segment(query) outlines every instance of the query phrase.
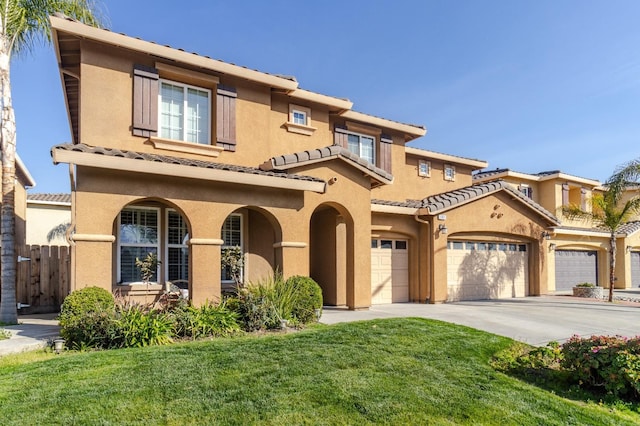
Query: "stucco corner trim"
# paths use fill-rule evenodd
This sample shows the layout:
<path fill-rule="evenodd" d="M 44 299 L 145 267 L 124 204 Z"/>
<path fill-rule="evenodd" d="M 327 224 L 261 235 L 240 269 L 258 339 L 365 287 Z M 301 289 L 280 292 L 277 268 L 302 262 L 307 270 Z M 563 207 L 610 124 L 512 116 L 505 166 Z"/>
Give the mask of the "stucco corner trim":
<path fill-rule="evenodd" d="M 281 248 L 285 247 L 296 248 L 305 248 L 309 245 L 308 244 L 304 242 L 288 242 L 284 241 L 273 244 L 273 248 Z"/>
<path fill-rule="evenodd" d="M 186 142 L 174 140 L 155 137 L 151 137 L 150 141 L 154 148 L 159 149 L 176 152 L 196 154 L 216 158 L 219 156 L 220 152 L 224 151 L 224 148 L 215 146 L 198 144 L 190 142 Z"/>
<path fill-rule="evenodd" d="M 195 238 L 191 238 L 189 241 L 190 246 L 191 245 L 208 245 L 221 246 L 224 244 L 224 240 L 220 239 Z"/>
<path fill-rule="evenodd" d="M 112 235 L 98 234 L 73 234 L 71 237 L 72 240 L 76 242 L 80 241 L 89 242 L 106 242 L 111 243 L 115 242 L 116 237 Z"/>
<path fill-rule="evenodd" d="M 395 214 L 408 215 L 412 215 L 412 216 L 416 214 L 418 210 L 415 208 L 410 207 L 396 206 L 377 204 L 372 204 L 371 209 L 372 213 L 382 213 Z"/>

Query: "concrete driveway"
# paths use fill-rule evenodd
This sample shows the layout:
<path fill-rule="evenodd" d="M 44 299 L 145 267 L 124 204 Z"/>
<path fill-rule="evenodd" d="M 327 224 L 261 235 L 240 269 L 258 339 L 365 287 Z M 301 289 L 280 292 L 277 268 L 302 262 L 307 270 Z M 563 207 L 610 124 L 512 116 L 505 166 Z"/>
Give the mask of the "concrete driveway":
<path fill-rule="evenodd" d="M 460 302 L 435 305 L 400 303 L 396 304 L 375 305 L 367 311 L 350 311 L 343 309 L 327 307 L 323 311 L 321 322 L 327 324 L 381 318 L 404 317 L 418 317 L 435 319 L 468 326 L 511 338 L 534 345 L 541 346 L 551 341 L 564 341 L 575 334 L 582 336 L 601 335 L 621 335 L 630 337 L 640 335 L 640 304 L 610 303 L 564 296 L 542 296 L 522 298 Z"/>

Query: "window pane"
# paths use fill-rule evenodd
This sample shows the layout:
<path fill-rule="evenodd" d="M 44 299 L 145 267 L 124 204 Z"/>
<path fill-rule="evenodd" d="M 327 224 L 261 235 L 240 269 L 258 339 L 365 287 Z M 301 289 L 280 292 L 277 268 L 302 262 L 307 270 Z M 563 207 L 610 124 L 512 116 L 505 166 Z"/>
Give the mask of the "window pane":
<path fill-rule="evenodd" d="M 177 212 L 173 211 L 169 211 L 168 216 L 168 244 L 182 245 L 186 245 L 186 241 L 188 233 L 186 223 L 181 215 Z"/>
<path fill-rule="evenodd" d="M 377 241 L 376 239 L 372 239 L 371 242 L 371 248 L 377 248 Z"/>
<path fill-rule="evenodd" d="M 392 249 L 392 241 L 390 240 L 381 240 L 381 248 L 384 249 Z"/>
<path fill-rule="evenodd" d="M 237 215 L 229 215 L 226 219 L 222 229 L 222 237 L 225 246 L 241 246 L 241 217 Z"/>
<path fill-rule="evenodd" d="M 399 250 L 406 250 L 407 246 L 407 242 L 405 241 L 396 241 L 396 249 Z"/>
<path fill-rule="evenodd" d="M 188 247 L 177 248 L 171 247 L 168 250 L 168 280 L 172 281 L 181 280 L 188 280 Z"/>
<path fill-rule="evenodd" d="M 465 244 L 465 248 L 468 250 L 475 250 L 476 246 L 477 245 L 473 242 L 466 242 Z"/>
<path fill-rule="evenodd" d="M 209 105 L 208 92 L 191 88 L 187 88 L 187 93 L 186 132 L 185 141 L 205 144 L 209 144 Z"/>
<path fill-rule="evenodd" d="M 361 145 L 361 152 L 360 156 L 371 163 L 375 162 L 374 161 L 374 139 L 367 137 L 360 137 Z"/>
<path fill-rule="evenodd" d="M 135 265 L 136 258 L 143 260 L 149 253 L 157 253 L 157 249 L 154 247 L 134 247 L 126 246 L 120 248 L 120 262 L 121 282 L 127 283 L 128 282 L 132 282 L 141 281 L 140 269 Z M 155 273 L 150 281 L 157 281 L 157 273 Z"/>
<path fill-rule="evenodd" d="M 182 140 L 183 138 L 183 119 L 184 97 L 184 89 L 180 86 L 170 84 L 166 83 L 162 83 L 161 88 L 161 108 L 160 131 L 160 136 L 164 138 Z"/>
<path fill-rule="evenodd" d="M 302 113 L 304 112 L 295 111 L 293 113 L 293 122 L 296 124 L 303 125 L 307 125 L 306 114 Z"/>
<path fill-rule="evenodd" d="M 158 238 L 158 224 L 157 211 L 153 210 L 133 209 L 129 209 L 121 211 L 120 244 L 157 244 Z"/>
<path fill-rule="evenodd" d="M 348 134 L 348 149 L 353 153 L 359 156 L 360 156 L 360 152 L 359 139 L 358 135 Z"/>
<path fill-rule="evenodd" d="M 453 249 L 456 250 L 462 250 L 463 248 L 463 243 L 458 241 L 454 241 L 453 244 Z"/>

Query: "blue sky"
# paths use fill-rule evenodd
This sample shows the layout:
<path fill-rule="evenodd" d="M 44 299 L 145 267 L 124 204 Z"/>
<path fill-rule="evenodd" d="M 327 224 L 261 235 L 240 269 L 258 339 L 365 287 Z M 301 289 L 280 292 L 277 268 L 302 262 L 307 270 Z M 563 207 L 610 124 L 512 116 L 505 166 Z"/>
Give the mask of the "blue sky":
<path fill-rule="evenodd" d="M 267 72 L 295 75 L 302 88 L 352 100 L 355 110 L 404 122 L 426 125 L 428 134 L 410 144 L 415 147 L 489 161 L 489 169 L 507 167 L 524 173 L 558 169 L 574 175 L 605 180 L 618 165 L 640 156 L 640 2 L 635 0 L 598 1 L 430 0 L 413 1 L 339 0 L 308 1 L 270 0 L 212 2 L 185 0 L 179 3 L 159 0 L 111 0 L 102 4 L 111 30 Z M 53 47 L 40 45 L 28 56 L 13 58 L 12 83 L 18 130 L 18 152 L 38 184 L 31 192 L 69 192 L 68 166 L 52 164 L 49 152 L 52 145 L 70 141 L 68 122 Z"/>

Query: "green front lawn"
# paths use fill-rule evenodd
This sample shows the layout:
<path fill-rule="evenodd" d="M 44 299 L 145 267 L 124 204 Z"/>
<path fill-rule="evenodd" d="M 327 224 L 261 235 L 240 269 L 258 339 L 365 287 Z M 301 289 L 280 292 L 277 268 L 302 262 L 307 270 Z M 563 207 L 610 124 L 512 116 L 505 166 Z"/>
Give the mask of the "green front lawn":
<path fill-rule="evenodd" d="M 310 424 L 484 424 L 543 425 L 592 424 L 640 424 L 640 414 L 591 403 L 572 401 L 494 371 L 488 364 L 492 355 L 511 344 L 512 340 L 460 326 L 425 319 L 391 319 L 316 327 L 296 333 L 241 337 L 157 347 L 59 355 L 41 354 L 0 359 L 0 424 L 146 424 L 258 424 L 281 425 Z"/>

